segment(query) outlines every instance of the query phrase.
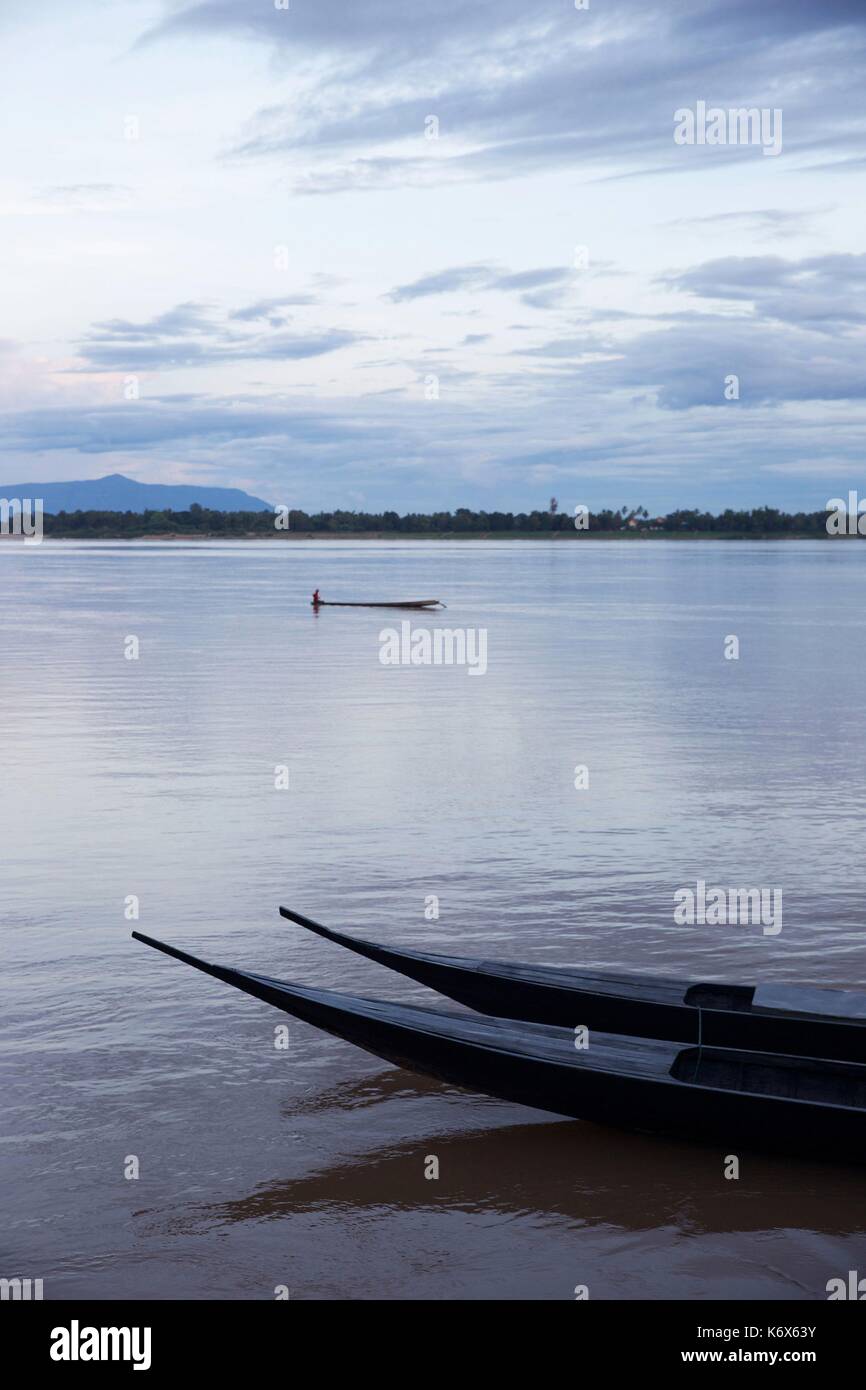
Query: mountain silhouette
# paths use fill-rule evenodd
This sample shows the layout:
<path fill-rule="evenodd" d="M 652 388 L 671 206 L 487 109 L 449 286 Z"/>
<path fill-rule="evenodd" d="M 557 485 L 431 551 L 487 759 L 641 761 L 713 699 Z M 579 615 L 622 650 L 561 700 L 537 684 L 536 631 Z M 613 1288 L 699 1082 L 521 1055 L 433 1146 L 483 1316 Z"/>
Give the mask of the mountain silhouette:
<path fill-rule="evenodd" d="M 116 473 L 98 479 L 60 482 L 34 482 L 0 485 L 0 499 L 42 499 L 44 513 L 53 514 L 63 511 L 94 510 L 142 513 L 146 510 L 163 510 L 186 511 L 195 503 L 206 509 L 225 511 L 272 511 L 271 504 L 239 489 L 184 484 L 172 485 L 142 483 Z"/>

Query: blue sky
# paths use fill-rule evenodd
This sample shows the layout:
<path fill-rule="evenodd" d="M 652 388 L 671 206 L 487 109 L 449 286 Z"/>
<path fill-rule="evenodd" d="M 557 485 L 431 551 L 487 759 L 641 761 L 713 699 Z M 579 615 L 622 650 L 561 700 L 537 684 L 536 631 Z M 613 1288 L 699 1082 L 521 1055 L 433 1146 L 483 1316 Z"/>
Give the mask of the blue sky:
<path fill-rule="evenodd" d="M 866 316 L 866 83 L 866 7 L 861 0 L 678 0 L 677 5 L 640 0 L 459 0 L 413 5 L 394 0 L 208 0 L 194 4 L 157 0 L 4 0 L 0 28 L 5 60 L 2 93 L 0 401 L 6 478 L 38 482 L 122 472 L 141 480 L 235 485 L 290 507 L 422 510 L 560 505 L 778 505 L 819 511 L 829 497 L 866 484 L 863 467 Z M 674 112 L 698 104 L 782 111 L 782 152 L 767 156 L 759 145 L 676 144 Z M 739 377 L 739 400 L 725 399 L 725 378 Z"/>

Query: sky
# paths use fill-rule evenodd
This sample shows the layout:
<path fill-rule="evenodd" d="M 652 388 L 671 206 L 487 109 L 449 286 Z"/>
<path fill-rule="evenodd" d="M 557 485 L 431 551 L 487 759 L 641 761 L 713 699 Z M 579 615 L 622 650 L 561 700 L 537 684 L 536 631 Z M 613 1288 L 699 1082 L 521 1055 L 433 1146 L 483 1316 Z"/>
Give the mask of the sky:
<path fill-rule="evenodd" d="M 0 13 L 4 155 L 0 172 L 0 407 L 4 476 L 11 481 L 57 481 L 120 472 L 145 482 L 233 485 L 290 508 L 381 511 L 498 510 L 577 506 L 823 509 L 829 497 L 866 490 L 862 456 L 866 418 L 866 2 L 859 0 L 374 0 L 4 0 Z M 726 119 L 734 107 L 763 111 L 764 129 Z"/>

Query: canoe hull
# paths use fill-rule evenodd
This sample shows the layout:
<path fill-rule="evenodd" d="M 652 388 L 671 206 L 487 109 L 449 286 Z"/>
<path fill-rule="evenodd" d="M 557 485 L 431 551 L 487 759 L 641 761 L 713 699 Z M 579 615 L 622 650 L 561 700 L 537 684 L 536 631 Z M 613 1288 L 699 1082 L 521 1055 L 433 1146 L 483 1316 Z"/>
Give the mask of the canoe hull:
<path fill-rule="evenodd" d="M 866 1164 L 866 1115 L 819 1105 L 737 1093 L 670 1086 L 651 1079 L 600 1072 L 509 1055 L 441 1037 L 431 1037 L 387 1023 L 348 1018 L 340 1011 L 298 1008 L 283 1001 L 276 1006 L 395 1065 L 474 1092 L 568 1118 L 641 1133 L 722 1146 L 726 1155 L 739 1145 L 755 1150 L 843 1163 Z"/>
<path fill-rule="evenodd" d="M 425 610 L 433 609 L 444 606 L 439 600 L 396 602 L 348 602 L 319 600 L 318 602 L 313 601 L 312 605 L 315 609 L 324 606 L 331 606 L 398 609 Z"/>

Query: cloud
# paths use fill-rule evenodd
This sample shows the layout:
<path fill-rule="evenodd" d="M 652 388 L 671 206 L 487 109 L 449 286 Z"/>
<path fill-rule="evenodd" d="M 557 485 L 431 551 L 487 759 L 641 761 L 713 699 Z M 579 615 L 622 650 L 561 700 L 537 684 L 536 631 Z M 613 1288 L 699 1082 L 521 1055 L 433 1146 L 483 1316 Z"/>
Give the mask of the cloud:
<path fill-rule="evenodd" d="M 800 325 L 806 324 L 827 332 L 844 331 L 851 326 L 866 323 L 866 253 L 854 254 L 830 254 L 794 261 L 775 256 L 729 257 L 704 263 L 685 271 L 660 277 L 664 284 L 707 300 L 724 300 L 751 307 L 755 316 Z"/>
<path fill-rule="evenodd" d="M 212 307 L 206 304 L 189 301 L 182 303 L 143 323 L 136 323 L 118 318 L 94 324 L 91 335 L 96 341 L 125 343 L 136 342 L 147 342 L 196 333 L 207 334 L 213 332 Z"/>
<path fill-rule="evenodd" d="M 110 183 L 78 183 L 48 186 L 39 191 L 36 196 L 37 200 L 51 205 L 64 207 L 71 210 L 102 211 L 129 204 L 132 199 L 132 189 L 126 185 Z"/>
<path fill-rule="evenodd" d="M 324 436 L 325 413 L 301 409 L 268 399 L 244 398 L 230 401 L 189 394 L 120 404 L 79 407 L 42 408 L 37 411 L 6 412 L 3 416 L 10 449 L 26 447 L 31 450 L 69 450 L 98 454 L 120 451 L 138 451 L 183 441 L 204 443 L 208 448 L 222 441 L 276 438 L 308 442 Z M 336 421 L 329 439 L 341 442 L 347 437 L 344 427 Z"/>
<path fill-rule="evenodd" d="M 547 375 L 578 376 L 583 387 L 606 393 L 637 389 L 652 397 L 662 409 L 680 411 L 709 405 L 730 411 L 749 407 L 827 401 L 861 401 L 866 399 L 866 304 L 866 254 L 830 254 L 793 261 L 774 256 L 730 257 L 659 277 L 661 283 L 699 300 L 699 309 L 648 314 L 640 331 L 633 332 L 642 319 L 621 314 L 589 316 L 584 330 L 513 351 L 512 356 L 542 362 Z M 740 394 L 735 402 L 726 400 L 725 385 L 730 376 L 737 376 Z"/>
<path fill-rule="evenodd" d="M 543 268 L 514 273 L 505 272 L 491 265 L 477 264 L 450 268 L 426 276 L 391 291 L 388 297 L 398 303 L 458 291 L 495 291 L 518 292 L 523 302 L 532 307 L 551 307 L 563 298 L 563 291 L 573 280 L 573 271 L 561 267 Z"/>
<path fill-rule="evenodd" d="M 523 348 L 515 355 L 557 359 L 574 359 L 593 354 L 615 354 L 618 350 L 613 340 L 591 333 L 586 333 L 579 336 L 555 339 L 530 348 Z"/>
<path fill-rule="evenodd" d="M 118 318 L 95 324 L 78 347 L 83 371 L 131 371 L 164 368 L 182 368 L 245 360 L 295 360 L 317 357 L 363 341 L 363 335 L 339 328 L 302 332 L 285 330 L 286 316 L 279 310 L 287 303 L 306 303 L 307 297 L 262 300 L 236 310 L 222 319 L 212 305 L 191 301 L 182 303 L 141 324 Z M 235 322 L 258 324 L 265 320 L 270 331 L 233 329 L 230 325 Z"/>
<path fill-rule="evenodd" d="M 686 172 L 761 156 L 755 148 L 682 148 L 672 144 L 673 111 L 701 97 L 718 104 L 783 107 L 785 114 L 785 149 L 831 157 L 866 157 L 866 131 L 858 114 L 866 48 L 866 12 L 859 0 L 762 0 L 697 0 L 681 8 L 650 0 L 624 0 L 579 11 L 562 0 L 472 0 L 439 0 L 436 5 L 406 5 L 404 0 L 346 6 L 345 0 L 321 0 L 282 11 L 233 0 L 213 0 L 173 9 L 144 39 L 242 37 L 268 44 L 291 75 L 292 96 L 259 111 L 234 146 L 239 158 L 259 158 L 307 150 L 307 168 L 295 185 L 305 193 L 512 176 L 519 173 L 614 162 L 633 171 L 655 163 Z M 440 122 L 439 140 L 425 141 L 425 121 L 432 112 Z M 320 155 L 310 172 L 309 150 Z"/>
<path fill-rule="evenodd" d="M 717 228 L 721 231 L 733 230 L 756 234 L 762 238 L 774 240 L 808 234 L 813 230 L 816 219 L 833 211 L 831 206 L 801 210 L 772 208 L 750 209 L 718 213 L 695 217 L 673 219 L 664 225 L 673 227 L 696 228 Z"/>
<path fill-rule="evenodd" d="M 861 455 L 863 410 L 843 402 L 825 402 L 807 418 L 794 402 L 765 411 L 728 404 L 725 411 L 658 410 L 647 391 L 638 396 L 616 375 L 604 383 L 607 391 L 585 391 L 586 374 L 609 364 L 575 370 L 562 361 L 555 372 L 528 385 L 522 369 L 482 400 L 444 399 L 428 403 L 422 394 L 308 401 L 274 395 L 231 398 L 185 394 L 133 402 L 9 411 L 0 417 L 9 466 L 23 477 L 89 476 L 95 456 L 101 472 L 155 470 L 163 481 L 188 480 L 202 469 L 210 482 L 222 481 L 311 510 L 345 505 L 348 496 L 363 488 L 370 509 L 433 510 L 464 504 L 500 509 L 538 504 L 533 488 L 544 480 L 554 483 L 564 506 L 580 501 L 597 506 L 639 500 L 661 508 L 699 499 L 702 505 L 801 502 L 813 509 L 822 505 L 831 481 L 826 459 L 838 461 L 838 487 L 857 472 Z M 810 454 L 816 462 L 815 480 L 785 471 L 785 465 Z M 648 347 L 635 375 L 652 379 L 653 357 Z"/>
<path fill-rule="evenodd" d="M 404 302 L 434 295 L 470 289 L 489 288 L 491 280 L 496 273 L 492 267 L 483 264 L 449 268 L 423 277 L 406 285 L 397 287 L 390 292 L 389 298 L 396 303 Z"/>
<path fill-rule="evenodd" d="M 262 299 L 242 308 L 232 311 L 228 316 L 231 321 L 252 322 L 260 320 L 267 322 L 273 328 L 284 326 L 291 318 L 283 311 L 288 307 L 313 305 L 319 302 L 315 294 L 299 294 Z"/>
<path fill-rule="evenodd" d="M 699 406 L 717 406 L 730 413 L 750 406 L 798 402 L 866 400 L 866 374 L 845 346 L 815 333 L 787 326 L 755 325 L 740 321 L 719 319 L 710 334 L 704 326 L 646 332 L 620 349 L 618 358 L 581 367 L 581 379 L 602 389 L 638 388 L 654 392 L 661 408 L 683 410 Z M 739 400 L 727 401 L 724 394 L 727 379 L 733 374 L 739 381 Z"/>

